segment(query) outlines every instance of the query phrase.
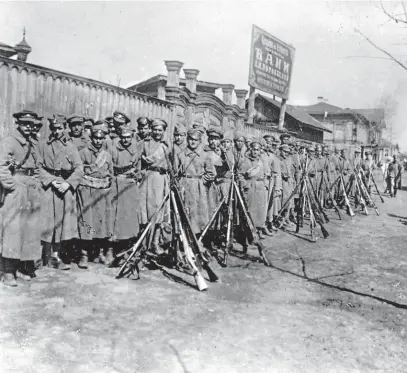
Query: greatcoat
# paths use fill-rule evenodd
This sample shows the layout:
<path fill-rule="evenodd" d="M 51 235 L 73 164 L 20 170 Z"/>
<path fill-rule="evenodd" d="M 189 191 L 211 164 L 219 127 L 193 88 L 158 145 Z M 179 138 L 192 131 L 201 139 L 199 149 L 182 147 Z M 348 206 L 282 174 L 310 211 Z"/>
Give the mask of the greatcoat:
<path fill-rule="evenodd" d="M 138 196 L 139 190 L 136 180 L 136 164 L 139 160 L 140 154 L 138 147 L 134 142 L 125 148 L 120 141 L 115 141 L 112 150 L 112 156 L 114 175 L 111 198 L 112 198 L 113 220 L 113 235 L 112 239 L 115 241 L 128 239 L 138 237 L 140 221 L 139 214 L 139 200 Z"/>
<path fill-rule="evenodd" d="M 79 153 L 84 166 L 84 174 L 78 188 L 78 222 L 79 238 L 85 240 L 109 238 L 112 236 L 113 222 L 111 196 L 111 187 L 113 175 L 112 155 L 102 148 L 97 150 L 91 143 L 87 147 L 82 149 Z"/>
<path fill-rule="evenodd" d="M 6 193 L 4 203 L 0 208 L 0 252 L 3 257 L 13 259 L 19 259 L 24 261 L 40 259 L 41 257 L 40 235 L 41 231 L 38 226 L 41 219 L 40 215 L 41 197 L 41 186 L 38 180 L 33 174 L 36 173 L 37 161 L 36 147 L 18 131 L 3 140 L 0 144 L 0 186 L 2 182 L 14 180 L 15 185 L 12 189 L 2 190 Z M 9 166 L 10 162 L 19 165 L 13 168 Z"/>
<path fill-rule="evenodd" d="M 197 234 L 201 232 L 208 222 L 211 216 L 208 204 L 208 186 L 215 180 L 216 174 L 216 169 L 213 163 L 213 159 L 200 145 L 197 149 L 193 150 L 187 147 L 177 155 L 175 163 L 175 169 L 178 170 L 180 178 L 179 182 L 180 188 L 180 192 L 186 213 L 190 219 L 193 232 Z"/>
<path fill-rule="evenodd" d="M 267 216 L 268 176 L 270 175 L 268 162 L 261 156 L 257 158 L 253 158 L 248 152 L 238 171 L 240 176 L 240 184 L 244 200 L 245 200 L 246 206 L 256 228 L 264 228 Z"/>
<path fill-rule="evenodd" d="M 285 157 L 279 156 L 282 182 L 282 186 L 281 207 L 288 200 L 294 190 L 294 181 L 292 173 L 292 168 L 291 157 Z M 293 205 L 293 199 L 289 204 L 288 208 L 291 208 Z"/>
<path fill-rule="evenodd" d="M 77 217 L 76 189 L 82 177 L 83 171 L 83 165 L 77 149 L 73 143 L 64 136 L 58 139 L 51 136 L 47 139 L 41 140 L 39 146 L 39 158 L 38 162 L 40 179 L 44 190 L 41 204 L 42 208 L 41 214 L 44 224 L 44 228 L 42 232 L 42 241 L 53 243 L 58 243 L 62 241 L 78 238 Z M 51 184 L 54 180 L 61 182 L 66 181 L 71 187 L 63 194 L 59 193 Z"/>

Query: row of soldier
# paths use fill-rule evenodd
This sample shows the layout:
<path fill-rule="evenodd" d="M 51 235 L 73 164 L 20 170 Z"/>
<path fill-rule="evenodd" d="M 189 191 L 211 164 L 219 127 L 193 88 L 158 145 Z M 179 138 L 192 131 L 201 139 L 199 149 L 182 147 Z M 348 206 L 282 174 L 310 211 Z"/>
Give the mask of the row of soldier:
<path fill-rule="evenodd" d="M 37 113 L 25 110 L 14 114 L 17 129 L 1 142 L 0 149 L 0 233 L 1 267 L 4 285 L 17 286 L 16 277 L 27 281 L 35 276 L 36 263 L 40 257 L 44 265 L 67 270 L 73 260 L 81 268 L 87 268 L 89 257 L 102 263 L 111 264 L 116 254 L 130 246 L 153 216 L 154 218 L 150 250 L 155 255 L 163 254 L 162 244 L 168 241 L 171 233 L 171 217 L 168 208 L 155 217 L 156 212 L 169 188 L 169 170 L 174 172 L 179 181 L 184 206 L 192 224 L 193 232 L 199 236 L 219 203 L 227 196 L 233 174 L 236 178 L 260 238 L 273 235 L 278 226 L 287 228 L 292 224 L 294 204 L 290 204 L 283 213 L 280 209 L 291 195 L 307 163 L 307 172 L 317 185 L 321 172 L 326 172 L 330 180 L 334 180 L 336 172 L 346 176 L 353 169 L 344 152 L 331 152 L 326 148 L 305 148 L 291 142 L 288 134 L 280 135 L 280 141 L 267 134 L 261 139 L 251 138 L 240 132 L 224 133 L 217 127 L 205 128 L 196 122 L 188 129 L 182 124 L 176 125 L 171 142 L 165 141 L 166 121 L 159 119 L 138 118 L 136 134 L 130 124 L 130 119 L 123 113 L 115 111 L 113 116 L 93 123 L 86 132 L 85 125 L 90 120 L 78 114 L 69 118 L 57 114 L 49 119 L 50 135 L 45 138 L 39 136 L 42 119 Z M 356 160 L 366 172 L 372 172 L 372 158 L 368 155 L 365 161 Z M 247 251 L 248 241 L 241 237 L 242 250 Z M 204 244 L 211 246 L 215 231 Z M 279 214 L 284 216 L 281 222 L 275 220 Z M 201 140 L 206 134 L 207 144 Z"/>

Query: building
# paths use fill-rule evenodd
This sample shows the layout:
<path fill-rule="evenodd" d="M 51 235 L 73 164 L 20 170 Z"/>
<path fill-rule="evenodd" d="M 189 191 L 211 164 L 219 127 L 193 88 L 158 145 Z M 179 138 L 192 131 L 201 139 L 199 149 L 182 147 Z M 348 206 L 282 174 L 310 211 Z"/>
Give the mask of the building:
<path fill-rule="evenodd" d="M 306 111 L 299 107 L 287 105 L 284 121 L 284 129 L 289 132 L 300 140 L 305 143 L 323 143 L 326 136 L 332 132 L 324 123 L 322 123 L 310 115 Z M 263 126 L 269 128 L 278 137 L 282 132 L 278 130 L 278 126 L 281 104 L 282 103 L 272 98 L 261 94 L 255 94 L 255 103 L 254 126 Z"/>

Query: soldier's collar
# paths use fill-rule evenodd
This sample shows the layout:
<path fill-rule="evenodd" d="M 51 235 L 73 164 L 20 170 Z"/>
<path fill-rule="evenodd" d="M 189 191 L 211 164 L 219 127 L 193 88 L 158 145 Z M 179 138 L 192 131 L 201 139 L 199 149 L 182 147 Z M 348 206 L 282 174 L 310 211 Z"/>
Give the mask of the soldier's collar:
<path fill-rule="evenodd" d="M 25 145 L 27 143 L 27 139 L 18 131 L 15 131 L 12 135 L 21 145 Z"/>

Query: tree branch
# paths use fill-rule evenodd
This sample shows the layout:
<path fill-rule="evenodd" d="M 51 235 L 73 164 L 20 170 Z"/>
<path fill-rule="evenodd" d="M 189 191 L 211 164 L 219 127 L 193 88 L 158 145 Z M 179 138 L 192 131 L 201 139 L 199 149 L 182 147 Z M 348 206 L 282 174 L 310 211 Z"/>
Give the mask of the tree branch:
<path fill-rule="evenodd" d="M 405 18 L 406 19 L 399 18 L 395 15 L 394 14 L 390 14 L 385 8 L 383 4 L 383 0 L 380 1 L 381 8 L 385 15 L 397 23 L 399 23 L 399 22 L 407 24 L 407 16 L 404 1 L 402 0 L 401 1 L 403 8 L 404 12 L 403 14 Z"/>
<path fill-rule="evenodd" d="M 405 65 L 391 54 L 385 50 L 378 46 L 366 36 L 359 30 L 357 28 L 353 29 L 368 42 L 374 47 L 378 50 L 387 55 L 392 60 L 404 69 L 407 70 L 407 66 Z"/>

